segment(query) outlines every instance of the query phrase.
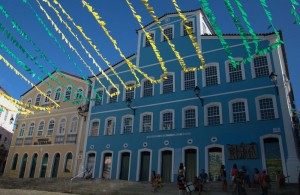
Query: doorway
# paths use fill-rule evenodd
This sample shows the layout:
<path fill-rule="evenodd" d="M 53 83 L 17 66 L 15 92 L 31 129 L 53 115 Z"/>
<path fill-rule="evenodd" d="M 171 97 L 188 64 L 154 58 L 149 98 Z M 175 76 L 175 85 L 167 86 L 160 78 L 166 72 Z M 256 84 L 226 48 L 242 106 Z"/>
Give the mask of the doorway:
<path fill-rule="evenodd" d="M 172 172 L 172 151 L 168 150 L 164 151 L 162 151 L 162 155 L 161 170 L 161 176 L 163 181 L 166 182 L 171 182 Z"/>
<path fill-rule="evenodd" d="M 186 169 L 185 171 L 186 177 L 186 181 L 193 181 L 195 176 L 198 176 L 197 171 L 197 150 L 195 149 L 186 149 L 185 152 L 185 165 Z"/>
<path fill-rule="evenodd" d="M 148 151 L 143 151 L 142 153 L 141 151 L 140 164 L 140 172 L 139 181 L 149 181 L 150 162 L 150 152 Z"/>
<path fill-rule="evenodd" d="M 56 178 L 58 173 L 59 164 L 60 158 L 60 154 L 58 153 L 56 153 L 53 161 L 52 173 L 51 176 L 52 178 Z"/>
<path fill-rule="evenodd" d="M 37 157 L 39 156 L 35 153 L 32 158 L 30 171 L 29 178 L 34 178 L 35 172 L 37 161 Z"/>
<path fill-rule="evenodd" d="M 122 180 L 128 180 L 129 172 L 130 157 L 130 153 L 129 152 L 125 152 L 121 154 L 121 163 L 120 178 Z"/>

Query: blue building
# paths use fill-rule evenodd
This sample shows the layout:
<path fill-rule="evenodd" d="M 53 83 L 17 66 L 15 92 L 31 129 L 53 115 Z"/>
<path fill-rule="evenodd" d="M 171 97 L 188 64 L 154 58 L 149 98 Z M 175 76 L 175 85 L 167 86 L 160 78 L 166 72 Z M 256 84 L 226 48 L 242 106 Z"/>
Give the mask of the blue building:
<path fill-rule="evenodd" d="M 192 180 L 203 168 L 208 173 L 212 181 L 219 179 L 219 171 L 221 164 L 225 164 L 228 174 L 233 164 L 237 164 L 240 169 L 243 165 L 251 175 L 253 168 L 266 169 L 274 180 L 277 170 L 282 170 L 284 174 L 289 176 L 289 182 L 297 182 L 299 167 L 299 161 L 295 141 L 292 117 L 293 101 L 292 88 L 289 82 L 289 75 L 284 46 L 280 46 L 265 55 L 256 55 L 252 61 L 240 65 L 234 68 L 231 64 L 219 40 L 202 10 L 198 9 L 182 13 L 188 18 L 188 26 L 190 26 L 204 57 L 206 64 L 203 70 L 184 72 L 178 60 L 168 43 L 166 35 L 175 46 L 188 68 L 201 66 L 201 62 L 178 13 L 169 13 L 159 18 L 165 37 L 157 23 L 153 22 L 138 30 L 138 48 L 136 53 L 117 63 L 113 67 L 126 86 L 135 86 L 138 82 L 128 67 L 129 61 L 154 80 L 163 78 L 161 83 L 154 83 L 136 71 L 135 72 L 140 81 L 141 86 L 136 88 L 126 88 L 110 69 L 105 71 L 116 85 L 115 89 L 101 74 L 97 75 L 111 93 L 117 92 L 117 87 L 121 93 L 117 96 L 110 97 L 102 86 L 94 79 L 94 86 L 102 100 L 98 99 L 90 104 L 89 123 L 85 154 L 86 166 L 93 167 L 93 178 L 105 178 L 138 181 L 150 181 L 152 170 L 162 175 L 164 182 L 175 182 L 178 171 L 179 163 L 184 163 L 187 180 Z M 237 61 L 248 55 L 239 34 L 229 34 L 224 36 Z M 276 41 L 275 33 L 259 34 L 259 49 L 265 48 Z M 164 74 L 163 69 L 143 30 L 150 33 L 161 56 L 168 73 Z M 254 42 L 249 42 L 250 46 L 254 47 Z M 94 99 L 97 94 L 91 94 Z M 270 74 L 274 80 L 270 81 Z"/>

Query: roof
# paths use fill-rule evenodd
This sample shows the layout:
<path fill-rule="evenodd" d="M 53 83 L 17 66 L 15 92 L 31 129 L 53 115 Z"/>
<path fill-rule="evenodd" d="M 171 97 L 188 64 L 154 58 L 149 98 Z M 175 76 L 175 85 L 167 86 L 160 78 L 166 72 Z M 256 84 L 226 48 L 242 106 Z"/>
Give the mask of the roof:
<path fill-rule="evenodd" d="M 1 91 L 6 94 L 9 95 L 7 91 L 2 87 L 0 85 L 0 91 Z"/>

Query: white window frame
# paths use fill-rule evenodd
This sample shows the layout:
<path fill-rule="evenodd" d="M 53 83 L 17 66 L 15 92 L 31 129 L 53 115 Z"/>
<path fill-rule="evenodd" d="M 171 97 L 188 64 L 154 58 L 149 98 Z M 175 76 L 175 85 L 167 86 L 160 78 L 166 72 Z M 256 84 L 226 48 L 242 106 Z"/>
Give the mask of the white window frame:
<path fill-rule="evenodd" d="M 166 110 L 162 110 L 160 113 L 160 130 L 174 130 L 175 128 L 175 110 L 173 109 L 164 109 Z M 172 114 L 172 128 L 170 129 L 163 129 L 163 114 L 168 113 L 166 112 L 171 112 Z"/>
<path fill-rule="evenodd" d="M 181 74 L 181 90 L 185 91 L 186 90 L 192 90 L 190 89 L 185 89 L 185 79 L 184 75 L 185 73 L 182 69 Z M 197 71 L 192 71 L 194 72 L 195 80 L 195 88 L 197 85 Z"/>
<path fill-rule="evenodd" d="M 163 27 L 163 31 L 161 31 L 161 42 L 165 42 L 164 39 L 164 33 L 163 35 L 164 30 L 169 29 L 167 28 L 172 28 L 172 39 L 171 40 L 175 39 L 174 38 L 174 25 L 168 25 Z"/>
<path fill-rule="evenodd" d="M 63 172 L 66 173 L 72 173 L 73 164 L 74 156 L 72 152 L 70 151 L 68 151 L 65 156 L 64 161 Z M 69 153 L 70 154 L 72 155 L 72 159 L 70 161 L 72 162 L 70 163 L 71 165 L 69 172 L 67 170 L 66 172 L 66 167 L 68 162 L 67 159 L 68 161 L 67 157 Z"/>
<path fill-rule="evenodd" d="M 100 119 L 93 119 L 92 121 L 91 119 L 90 125 L 89 136 L 93 137 L 98 136 L 100 135 L 99 131 L 100 133 L 100 126 L 101 122 L 100 124 Z M 93 124 L 94 122 L 98 122 L 99 123 L 98 128 L 97 135 L 92 135 L 93 128 Z"/>
<path fill-rule="evenodd" d="M 101 105 L 96 105 L 96 100 L 93 101 L 93 106 L 102 106 L 104 101 L 103 102 L 104 97 L 103 99 L 105 92 L 104 94 L 104 89 L 103 88 L 99 88 L 95 91 L 98 93 L 100 91 L 102 91 L 102 95 L 101 99 L 102 97 L 101 101 Z M 93 97 L 96 99 L 97 98 L 97 94 L 95 92 Z"/>
<path fill-rule="evenodd" d="M 26 125 L 26 123 L 22 123 L 19 130 L 18 135 L 18 137 L 22 138 L 23 137 L 24 137 Z"/>
<path fill-rule="evenodd" d="M 33 137 L 34 133 L 35 123 L 34 121 L 31 121 L 29 126 L 28 129 L 27 137 Z M 32 133 L 31 134 L 31 135 L 28 134 Z M 33 128 L 32 126 L 33 123 Z"/>
<path fill-rule="evenodd" d="M 40 120 L 42 121 L 39 121 L 36 134 L 37 137 L 42 137 L 44 133 L 45 125 L 46 124 L 44 120 Z M 43 122 L 44 123 L 42 131 L 39 131 L 40 123 Z M 42 132 L 42 134 L 40 135 L 37 134 L 40 132 Z"/>
<path fill-rule="evenodd" d="M 149 80 L 145 78 L 143 80 L 142 78 L 141 84 L 142 82 L 141 86 L 140 97 L 143 98 L 144 96 L 144 83 Z M 155 86 L 152 82 L 152 96 L 147 96 L 146 98 L 151 97 L 155 96 L 154 95 L 155 90 L 154 89 Z M 153 79 L 152 76 L 151 78 Z"/>
<path fill-rule="evenodd" d="M 226 78 L 226 82 L 229 83 L 230 83 L 229 65 L 231 62 L 230 60 L 226 60 L 225 63 Z M 245 74 L 244 63 L 242 63 L 239 65 L 236 66 L 241 66 L 242 78 L 242 80 L 245 80 L 246 79 Z M 241 58 L 234 58 L 235 61 L 240 61 L 244 59 Z"/>
<path fill-rule="evenodd" d="M 260 109 L 259 100 L 267 98 L 271 98 L 273 102 L 273 106 L 275 119 L 279 118 L 276 97 L 275 95 L 267 94 L 263 94 L 265 95 L 258 96 L 255 98 L 256 110 L 257 120 L 262 120 L 261 117 Z M 268 120 L 273 120 L 271 119 L 265 119 Z M 263 121 L 265 121 L 264 119 Z"/>
<path fill-rule="evenodd" d="M 35 101 L 34 105 L 37 106 L 39 106 L 41 103 L 41 96 L 42 96 L 39 92 L 37 95 L 36 93 Z M 39 97 L 39 101 L 38 101 L 37 101 L 38 95 Z M 37 105 L 37 102 L 39 103 Z"/>
<path fill-rule="evenodd" d="M 213 103 L 206 104 L 204 107 L 204 124 L 205 126 L 209 126 L 211 125 L 208 125 L 208 107 L 213 106 L 218 106 L 219 110 L 220 118 L 220 124 L 218 125 L 222 125 L 223 123 L 223 119 L 222 108 L 222 104 L 219 102 L 211 102 Z M 217 125 L 213 125 L 211 126 L 216 126 Z"/>
<path fill-rule="evenodd" d="M 53 136 L 55 128 L 55 119 L 53 118 L 51 118 L 48 123 L 47 127 L 46 136 L 49 136 L 49 137 Z M 54 125 L 52 131 L 53 129 L 53 131 L 51 135 L 49 135 L 48 130 L 49 132 L 49 126 L 51 121 L 54 121 Z"/>
<path fill-rule="evenodd" d="M 55 94 L 54 94 L 54 99 L 56 102 L 59 102 L 60 101 L 61 95 L 62 94 L 62 88 L 61 87 L 58 87 L 55 92 Z M 60 90 L 60 92 L 58 93 L 58 90 Z M 55 98 L 58 96 L 58 99 Z M 59 94 L 59 95 L 58 94 Z"/>
<path fill-rule="evenodd" d="M 31 106 L 32 102 L 32 98 L 30 98 L 27 100 L 27 104 L 30 104 Z"/>
<path fill-rule="evenodd" d="M 194 24 L 192 26 L 193 30 L 192 33 L 195 33 L 195 19 L 193 18 L 189 18 L 188 21 L 189 23 L 190 21 Z M 189 35 L 184 35 L 184 21 L 183 23 L 182 21 L 180 26 L 181 28 L 180 33 L 181 31 L 180 35 L 183 36 L 187 36 Z"/>
<path fill-rule="evenodd" d="M 44 104 L 49 104 L 50 103 L 51 93 L 52 95 L 52 90 L 50 89 L 48 89 L 45 94 L 46 94 L 46 97 L 44 99 Z M 49 96 L 48 93 L 48 92 L 50 92 Z"/>
<path fill-rule="evenodd" d="M 77 115 L 73 115 L 71 118 L 69 125 L 68 134 L 77 134 L 79 127 L 78 128 L 79 124 L 79 117 Z M 76 128 L 74 130 L 76 131 L 71 132 L 73 126 Z M 73 121 L 74 118 L 78 119 L 75 121 Z M 72 124 L 74 123 L 78 123 L 76 125 Z"/>
<path fill-rule="evenodd" d="M 149 47 L 147 46 L 146 46 L 146 42 L 147 38 L 145 33 L 143 34 L 144 36 L 143 35 L 144 38 L 143 43 L 143 47 Z M 150 35 L 153 34 L 153 40 L 155 43 L 155 36 L 156 38 L 155 33 L 155 31 L 150 31 L 148 32 Z M 151 43 L 149 46 L 151 47 Z"/>
<path fill-rule="evenodd" d="M 173 82 L 172 80 L 173 88 L 173 94 L 175 91 L 175 79 L 176 81 L 175 77 L 175 73 L 174 72 L 170 72 L 169 71 L 168 76 L 171 75 L 173 76 Z M 161 83 L 160 81 L 160 94 L 164 94 L 163 91 L 163 85 L 164 79 Z M 164 77 L 164 74 L 163 74 L 159 77 L 162 78 Z M 169 93 L 164 93 L 167 94 L 171 94 Z"/>
<path fill-rule="evenodd" d="M 141 114 L 140 117 L 140 129 L 139 127 L 140 131 L 140 132 L 144 133 L 148 133 L 146 132 L 144 132 L 143 129 L 143 117 L 146 115 L 150 115 L 151 117 L 150 131 L 148 132 L 152 132 L 153 130 L 153 112 L 145 112 Z"/>
<path fill-rule="evenodd" d="M 113 104 L 118 102 L 119 95 L 116 96 L 116 102 L 111 103 L 110 100 L 111 96 L 110 98 L 110 95 L 108 95 L 107 100 L 107 104 Z M 111 94 L 111 89 L 114 88 L 115 88 L 115 87 L 111 85 L 111 86 L 108 87 L 109 94 L 110 92 Z M 115 85 L 116 87 L 117 90 L 119 87 L 119 85 Z"/>
<path fill-rule="evenodd" d="M 239 102 L 243 102 L 245 106 L 246 121 L 244 122 L 248 122 L 250 120 L 249 117 L 248 103 L 247 99 L 241 98 L 236 98 L 238 99 L 234 99 L 228 102 L 229 111 L 230 123 L 232 123 L 237 124 L 235 123 L 234 122 L 233 112 L 232 105 L 235 103 Z"/>
<path fill-rule="evenodd" d="M 127 91 L 125 87 L 123 90 L 123 99 L 122 97 L 123 101 L 126 101 L 126 93 Z M 131 84 L 135 85 L 137 83 L 134 81 L 129 81 L 125 83 L 126 86 Z M 134 87 L 133 92 L 133 99 L 135 99 L 136 93 L 136 87 Z"/>
<path fill-rule="evenodd" d="M 257 57 L 262 56 L 260 55 L 254 55 L 254 56 L 250 63 L 251 68 L 251 72 L 253 80 L 255 78 L 256 78 L 254 63 L 254 59 Z M 269 75 L 272 71 L 272 67 L 271 62 L 270 55 L 268 52 L 265 56 L 267 57 L 267 61 L 268 65 Z M 260 78 L 259 76 L 258 78 Z M 264 76 L 263 78 L 265 78 Z"/>
<path fill-rule="evenodd" d="M 78 99 L 76 100 L 81 99 L 82 99 L 84 94 L 84 91 L 82 87 L 78 87 L 80 88 L 77 88 L 76 93 L 74 97 L 74 99 Z M 81 90 L 81 94 L 80 92 Z"/>
<path fill-rule="evenodd" d="M 202 71 L 202 85 L 203 87 L 207 87 L 206 81 L 205 70 L 207 68 L 212 66 L 216 66 L 217 70 L 217 76 L 218 86 L 220 83 L 220 76 L 219 63 L 209 63 L 209 65 L 208 63 Z M 207 86 L 210 87 L 214 87 L 212 86 Z M 216 86 L 215 84 L 214 86 Z"/>
<path fill-rule="evenodd" d="M 68 101 L 71 100 L 72 94 L 72 90 L 73 90 L 72 86 L 68 85 L 66 88 L 65 92 L 65 96 L 63 97 L 65 97 L 64 101 Z M 69 99 L 67 99 L 67 95 L 68 89 L 69 87 L 70 89 Z"/>
<path fill-rule="evenodd" d="M 123 116 L 122 117 L 122 121 L 120 134 L 125 134 L 124 132 L 125 123 L 124 119 L 125 121 L 125 118 L 131 118 L 132 120 L 132 127 L 131 132 L 132 134 L 133 133 L 134 123 L 134 115 L 128 114 Z M 130 133 L 125 133 L 127 134 L 131 134 Z"/>
<path fill-rule="evenodd" d="M 60 118 L 57 130 L 56 135 L 65 135 L 67 127 L 67 118 L 65 117 L 61 118 Z M 60 129 L 62 122 L 62 120 L 65 120 L 64 131 L 63 133 L 60 133 Z"/>
<path fill-rule="evenodd" d="M 187 128 L 185 125 L 185 119 L 186 121 L 185 115 L 185 111 L 191 109 L 195 109 L 195 127 L 192 128 L 197 128 L 198 126 L 198 106 L 189 105 L 191 106 L 187 106 L 183 108 L 182 109 L 182 128 Z"/>
<path fill-rule="evenodd" d="M 116 117 L 110 116 L 111 117 L 107 117 L 105 120 L 105 124 L 104 135 L 108 136 L 112 136 L 115 135 L 116 123 Z M 108 126 L 107 127 L 108 120 L 112 120 L 114 124 L 112 131 L 112 134 L 110 135 L 107 134 L 107 130 Z"/>

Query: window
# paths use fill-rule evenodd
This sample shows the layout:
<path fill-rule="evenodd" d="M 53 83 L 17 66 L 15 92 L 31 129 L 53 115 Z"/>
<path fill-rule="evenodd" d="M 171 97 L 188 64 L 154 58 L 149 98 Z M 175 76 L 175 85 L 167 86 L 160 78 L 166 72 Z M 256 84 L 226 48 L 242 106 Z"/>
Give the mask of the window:
<path fill-rule="evenodd" d="M 236 65 L 235 69 L 228 59 L 225 63 L 226 77 L 226 81 L 229 82 L 236 82 L 240 81 L 245 80 L 244 64 L 242 62 L 240 65 Z M 233 60 L 238 61 L 242 60 L 242 58 L 236 58 Z"/>
<path fill-rule="evenodd" d="M 72 153 L 67 153 L 64 167 L 64 172 L 69 172 L 67 173 L 71 172 L 72 164 Z"/>
<path fill-rule="evenodd" d="M 59 101 L 60 99 L 61 92 L 61 88 L 58 88 L 56 91 L 54 99 L 55 101 Z"/>
<path fill-rule="evenodd" d="M 18 154 L 15 154 L 14 156 L 12 165 L 11 170 L 16 170 L 18 159 Z"/>
<path fill-rule="evenodd" d="M 229 109 L 230 119 L 230 123 L 239 123 L 249 121 L 248 108 L 247 104 L 247 100 L 245 99 L 237 99 L 229 102 Z"/>
<path fill-rule="evenodd" d="M 19 135 L 17 136 L 22 137 L 24 136 L 25 127 L 26 125 L 24 124 L 26 123 L 22 124 L 19 130 Z"/>
<path fill-rule="evenodd" d="M 221 104 L 219 103 L 212 103 L 205 106 L 205 125 L 211 126 L 215 125 L 219 125 L 222 124 L 222 119 Z"/>
<path fill-rule="evenodd" d="M 193 107 L 195 106 L 191 107 L 187 107 L 183 109 L 183 120 L 184 118 L 183 124 L 184 124 L 183 128 L 193 128 L 198 126 L 197 123 L 197 107 Z"/>
<path fill-rule="evenodd" d="M 132 87 L 130 88 L 125 89 L 125 100 L 124 98 L 125 102 L 129 97 L 132 101 L 135 97 L 135 88 L 133 87 L 134 85 L 134 83 L 131 83 L 126 85 L 128 87 Z"/>
<path fill-rule="evenodd" d="M 125 134 L 132 133 L 133 131 L 133 117 L 131 116 L 126 116 L 122 117 L 123 126 L 122 129 L 121 134 Z"/>
<path fill-rule="evenodd" d="M 161 94 L 165 94 L 174 92 L 174 74 L 168 74 L 166 80 L 165 78 L 161 84 Z"/>
<path fill-rule="evenodd" d="M 207 64 L 202 74 L 204 74 L 203 77 L 204 81 L 203 84 L 204 82 L 204 87 L 207 86 L 207 87 L 210 86 L 218 85 L 219 83 L 219 70 L 218 72 L 219 67 L 218 64 L 209 64 L 211 65 Z"/>
<path fill-rule="evenodd" d="M 110 96 L 109 99 L 109 103 L 116 103 L 117 101 L 117 97 L 119 96 L 115 95 L 114 96 Z M 111 87 L 109 91 L 111 95 L 112 94 L 113 94 L 117 92 L 117 88 L 113 87 Z"/>
<path fill-rule="evenodd" d="M 145 34 L 145 47 L 147 47 L 151 45 L 149 40 Z M 155 41 L 154 40 L 154 33 L 149 33 L 150 37 L 151 35 L 151 40 Z"/>
<path fill-rule="evenodd" d="M 167 37 L 170 41 L 171 40 L 173 39 L 173 28 L 172 27 L 168 27 L 164 29 L 163 32 L 164 35 L 161 36 L 163 36 L 162 40 L 165 41 L 167 41 Z"/>
<path fill-rule="evenodd" d="M 6 109 L 4 117 L 4 121 L 7 121 L 9 111 L 7 110 Z"/>
<path fill-rule="evenodd" d="M 97 95 L 95 95 L 95 106 L 99 106 L 102 105 L 103 100 L 102 102 L 103 98 L 103 90 L 98 90 L 97 93 Z"/>
<path fill-rule="evenodd" d="M 187 72 L 182 71 L 183 73 L 183 85 L 182 89 L 185 90 L 194 90 L 194 89 L 196 85 L 195 82 L 196 84 L 196 73 L 195 71 L 191 71 Z"/>
<path fill-rule="evenodd" d="M 90 136 L 98 136 L 99 135 L 99 131 L 100 121 L 99 120 L 95 120 L 91 122 L 91 125 Z"/>
<path fill-rule="evenodd" d="M 45 122 L 43 121 L 42 120 L 39 124 L 37 132 L 37 136 L 42 136 L 43 134 Z"/>
<path fill-rule="evenodd" d="M 268 77 L 269 75 L 269 66 L 270 62 L 269 55 L 265 55 L 267 56 L 259 56 L 255 57 L 251 63 L 252 72 L 252 76 L 253 78 Z"/>
<path fill-rule="evenodd" d="M 162 111 L 161 114 L 161 129 L 164 130 L 170 130 L 174 129 L 174 111 L 172 110 L 165 110 L 167 111 Z"/>
<path fill-rule="evenodd" d="M 35 101 L 35 106 L 39 106 L 40 104 L 41 98 L 41 94 L 37 94 Z"/>
<path fill-rule="evenodd" d="M 195 32 L 194 31 L 193 21 L 189 20 L 191 21 L 186 22 L 188 23 L 183 24 L 183 36 L 187 36 L 188 34 L 186 27 L 186 26 L 190 28 L 190 34 Z"/>
<path fill-rule="evenodd" d="M 27 102 L 28 105 L 31 105 L 32 103 L 32 99 L 28 99 Z"/>
<path fill-rule="evenodd" d="M 115 127 L 115 118 L 109 118 L 106 120 L 106 124 L 105 135 L 114 135 Z"/>
<path fill-rule="evenodd" d="M 152 115 L 154 114 L 150 113 L 146 113 L 141 115 L 142 129 L 141 127 L 142 131 L 143 132 L 151 132 L 152 130 Z"/>
<path fill-rule="evenodd" d="M 29 127 L 28 130 L 28 137 L 32 137 L 33 135 L 35 124 L 32 122 Z"/>
<path fill-rule="evenodd" d="M 65 94 L 65 100 L 67 100 L 65 101 L 70 100 L 72 89 L 72 87 L 68 86 L 70 87 L 67 87 Z"/>
<path fill-rule="evenodd" d="M 71 121 L 69 133 L 76 134 L 77 133 L 78 123 L 78 117 L 76 116 L 74 116 Z"/>
<path fill-rule="evenodd" d="M 54 120 L 51 120 L 49 123 L 47 131 L 47 136 L 52 136 L 53 134 L 55 124 Z"/>
<path fill-rule="evenodd" d="M 150 97 L 154 95 L 154 90 L 153 86 L 154 87 L 152 83 L 148 80 L 144 80 L 143 83 L 143 89 L 142 87 L 143 93 L 142 92 L 143 96 L 144 97 Z"/>
<path fill-rule="evenodd" d="M 80 88 L 79 90 L 78 88 L 76 94 L 75 99 L 81 99 L 83 95 L 83 89 Z"/>
<path fill-rule="evenodd" d="M 271 95 L 263 95 L 265 96 L 260 96 L 256 98 L 256 102 L 257 116 L 258 120 L 268 120 L 278 118 L 278 113 L 277 109 L 276 100 L 275 96 Z"/>
<path fill-rule="evenodd" d="M 44 102 L 45 103 L 49 103 L 50 100 L 49 99 L 51 95 L 51 90 L 49 90 L 46 92 L 46 96 Z"/>
<path fill-rule="evenodd" d="M 60 135 L 64 135 L 65 134 L 66 124 L 66 119 L 64 118 L 62 118 L 59 123 L 59 126 L 57 134 Z"/>

